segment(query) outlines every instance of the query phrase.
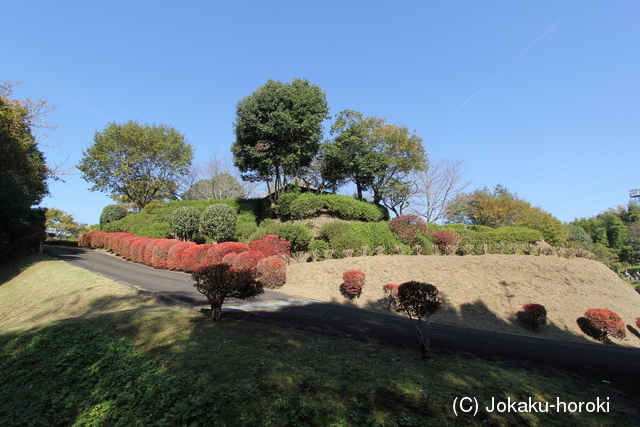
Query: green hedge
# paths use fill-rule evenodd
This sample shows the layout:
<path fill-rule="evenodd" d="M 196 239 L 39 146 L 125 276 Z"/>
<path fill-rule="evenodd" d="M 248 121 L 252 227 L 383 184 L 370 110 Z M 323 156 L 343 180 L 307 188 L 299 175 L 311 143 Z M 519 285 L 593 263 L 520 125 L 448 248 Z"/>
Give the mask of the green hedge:
<path fill-rule="evenodd" d="M 460 233 L 462 237 L 460 246 L 469 245 L 495 244 L 504 243 L 525 244 L 530 243 L 534 243 L 541 240 L 542 236 L 539 231 L 520 227 L 502 227 L 497 229 L 491 229 L 491 231 L 468 231 Z"/>
<path fill-rule="evenodd" d="M 369 255 L 373 255 L 376 246 L 385 246 L 385 253 L 390 254 L 396 253 L 395 246 L 401 244 L 400 240 L 392 233 L 386 221 L 374 222 L 353 222 L 335 221 L 324 224 L 319 231 L 320 238 L 330 243 L 330 248 L 339 251 L 346 249 L 360 249 L 361 246 L 369 246 Z"/>
<path fill-rule="evenodd" d="M 385 209 L 381 207 L 365 201 L 357 200 L 352 197 L 348 196 L 332 194 L 322 194 L 306 193 L 299 195 L 292 193 L 284 195 L 284 200 L 279 201 L 279 212 L 284 215 L 287 215 L 294 219 L 301 219 L 316 216 L 322 213 L 327 213 L 344 219 L 368 221 L 379 221 L 385 218 Z"/>

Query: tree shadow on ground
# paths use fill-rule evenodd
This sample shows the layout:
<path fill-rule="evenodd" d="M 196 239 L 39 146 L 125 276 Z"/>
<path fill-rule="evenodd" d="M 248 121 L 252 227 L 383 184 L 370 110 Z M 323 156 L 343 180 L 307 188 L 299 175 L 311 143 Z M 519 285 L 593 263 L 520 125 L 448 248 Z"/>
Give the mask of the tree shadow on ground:
<path fill-rule="evenodd" d="M 131 302 L 128 296 L 97 298 L 92 307 L 107 313 L 91 312 L 26 333 L 0 335 L 0 345 L 4 346 L 16 339 L 6 366 L 30 367 L 34 374 L 17 378 L 4 369 L 5 384 L 22 384 L 18 395 L 5 396 L 11 389 L 0 386 L 1 405 L 18 402 L 2 413 L 16 420 L 41 418 L 49 424 L 98 423 L 129 419 L 134 423 L 197 424 L 217 424 L 328 425 L 334 423 L 365 425 L 377 423 L 415 425 L 475 422 L 500 425 L 541 424 L 557 420 L 557 414 L 499 414 L 483 412 L 475 418 L 468 414 L 455 418 L 450 405 L 455 397 L 473 394 L 484 405 L 489 405 L 493 397 L 513 396 L 524 400 L 528 396 L 551 400 L 557 395 L 567 400 L 594 399 L 598 391 L 586 383 L 518 365 L 497 361 L 490 362 L 453 353 L 440 352 L 428 363 L 420 357 L 414 333 L 405 318 L 324 304 L 245 313 L 224 312 L 222 321 L 212 323 L 203 315 L 163 306 L 152 306 L 123 310 L 116 309 Z M 617 410 L 593 420 L 592 424 L 622 423 L 626 421 L 624 411 Z M 588 424 L 591 415 L 562 414 L 565 424 Z M 86 329 L 88 323 L 116 340 L 106 340 Z M 84 373 L 71 383 L 64 372 Z M 369 341 L 385 342 L 403 347 L 378 345 Z M 435 329 L 436 336 L 450 334 L 442 329 Z M 139 352 L 127 350 L 132 344 Z M 334 333 L 346 327 L 345 334 Z"/>
<path fill-rule="evenodd" d="M 30 267 L 42 261 L 50 260 L 52 259 L 45 255 L 22 251 L 22 252 L 9 262 L 0 265 L 0 286 L 1 286 L 8 282 Z"/>

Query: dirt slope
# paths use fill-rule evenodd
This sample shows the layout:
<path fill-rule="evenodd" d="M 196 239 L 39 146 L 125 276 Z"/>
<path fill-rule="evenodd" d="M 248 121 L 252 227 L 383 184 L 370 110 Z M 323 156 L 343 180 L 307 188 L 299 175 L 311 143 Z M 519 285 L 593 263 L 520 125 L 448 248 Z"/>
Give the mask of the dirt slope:
<path fill-rule="evenodd" d="M 280 290 L 286 293 L 341 304 L 353 304 L 366 309 L 387 311 L 381 306 L 382 286 L 387 283 L 400 283 L 411 280 L 425 281 L 437 286 L 444 303 L 442 309 L 431 319 L 437 322 L 500 332 L 529 335 L 559 340 L 584 341 L 588 339 L 580 330 L 575 320 L 590 308 L 606 308 L 618 313 L 626 324 L 635 326 L 635 318 L 640 316 L 640 295 L 614 273 L 599 262 L 583 259 L 568 259 L 551 256 L 493 255 L 476 256 L 374 256 L 306 263 L 293 262 L 289 265 L 287 282 Z M 514 318 L 524 303 L 542 303 L 548 311 L 549 323 L 534 333 L 522 327 Z M 351 269 L 362 270 L 366 275 L 366 285 L 360 298 L 348 302 L 339 292 L 343 272 Z M 620 345 L 640 347 L 640 339 L 627 331 L 627 341 L 614 340 Z"/>

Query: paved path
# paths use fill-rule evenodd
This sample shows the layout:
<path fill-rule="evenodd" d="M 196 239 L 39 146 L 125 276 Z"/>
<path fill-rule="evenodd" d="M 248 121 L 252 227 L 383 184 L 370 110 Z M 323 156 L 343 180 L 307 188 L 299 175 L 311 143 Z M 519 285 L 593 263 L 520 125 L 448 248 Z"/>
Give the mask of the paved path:
<path fill-rule="evenodd" d="M 640 350 L 613 346 L 555 341 L 532 337 L 489 332 L 433 323 L 431 331 L 431 345 L 434 350 L 459 352 L 464 355 L 518 361 L 517 365 L 541 370 L 556 376 L 566 376 L 562 371 L 574 373 L 587 377 L 596 384 L 609 383 L 613 386 L 637 395 L 640 382 Z M 287 325 L 327 334 L 413 347 L 418 351 L 415 331 L 406 318 L 286 295 L 278 292 L 266 291 L 264 295 L 250 301 L 229 301 L 224 310 L 244 310 L 250 319 Z M 109 278 L 193 307 L 206 307 L 201 294 L 195 290 L 189 274 L 155 269 L 130 262 L 105 252 L 58 246 L 46 246 L 45 253 Z"/>
<path fill-rule="evenodd" d="M 105 251 L 97 250 L 89 250 L 73 247 L 46 245 L 44 251 L 45 253 L 67 262 L 72 265 L 83 268 L 113 280 L 141 290 L 149 291 L 160 297 L 177 301 L 190 307 L 208 307 L 206 300 L 194 287 L 194 281 L 188 273 L 157 269 L 141 264 L 131 262 Z M 281 293 L 265 289 L 265 293 L 254 299 L 247 301 L 232 299 L 225 303 L 223 309 L 228 310 L 267 308 L 308 304 L 316 302 L 300 297 L 294 297 Z"/>

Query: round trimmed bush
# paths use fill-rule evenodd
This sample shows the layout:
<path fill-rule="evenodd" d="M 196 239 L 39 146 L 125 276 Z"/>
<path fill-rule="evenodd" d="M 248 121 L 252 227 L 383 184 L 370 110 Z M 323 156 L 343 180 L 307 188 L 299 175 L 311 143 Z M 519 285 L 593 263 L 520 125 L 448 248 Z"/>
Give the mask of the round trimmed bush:
<path fill-rule="evenodd" d="M 599 333 L 598 339 L 604 342 L 607 342 L 609 336 L 620 339 L 624 339 L 626 335 L 624 323 L 618 314 L 610 310 L 602 308 L 588 309 L 584 314 L 584 318 L 589 321 L 589 326 Z"/>
<path fill-rule="evenodd" d="M 183 241 L 191 240 L 194 234 L 198 231 L 200 223 L 200 211 L 194 207 L 184 206 L 173 211 L 169 217 L 169 221 L 172 232 L 176 235 L 177 238 Z"/>
<path fill-rule="evenodd" d="M 351 299 L 359 297 L 365 284 L 365 273 L 361 271 L 357 270 L 349 270 L 343 273 L 343 282 L 341 286 L 341 290 L 343 294 L 346 298 Z"/>
<path fill-rule="evenodd" d="M 277 234 L 279 237 L 291 243 L 291 251 L 297 252 L 298 251 L 306 251 L 313 238 L 311 231 L 304 225 L 299 223 L 286 223 L 279 227 Z"/>
<path fill-rule="evenodd" d="M 105 225 L 111 222 L 116 221 L 123 218 L 127 215 L 127 210 L 122 205 L 108 205 L 104 207 L 100 217 L 99 223 L 101 228 Z"/>
<path fill-rule="evenodd" d="M 290 256 L 291 243 L 284 239 L 282 239 L 275 235 L 267 235 L 249 243 L 250 250 L 256 250 L 262 252 L 264 256 L 281 255 Z"/>
<path fill-rule="evenodd" d="M 256 265 L 257 277 L 257 281 L 267 288 L 276 288 L 284 285 L 286 281 L 286 263 L 282 258 L 275 256 L 260 259 Z"/>
<path fill-rule="evenodd" d="M 200 230 L 211 239 L 213 243 L 221 242 L 229 240 L 234 234 L 236 229 L 237 217 L 236 210 L 231 206 L 224 204 L 214 204 L 207 207 L 203 212 L 200 218 Z"/>

